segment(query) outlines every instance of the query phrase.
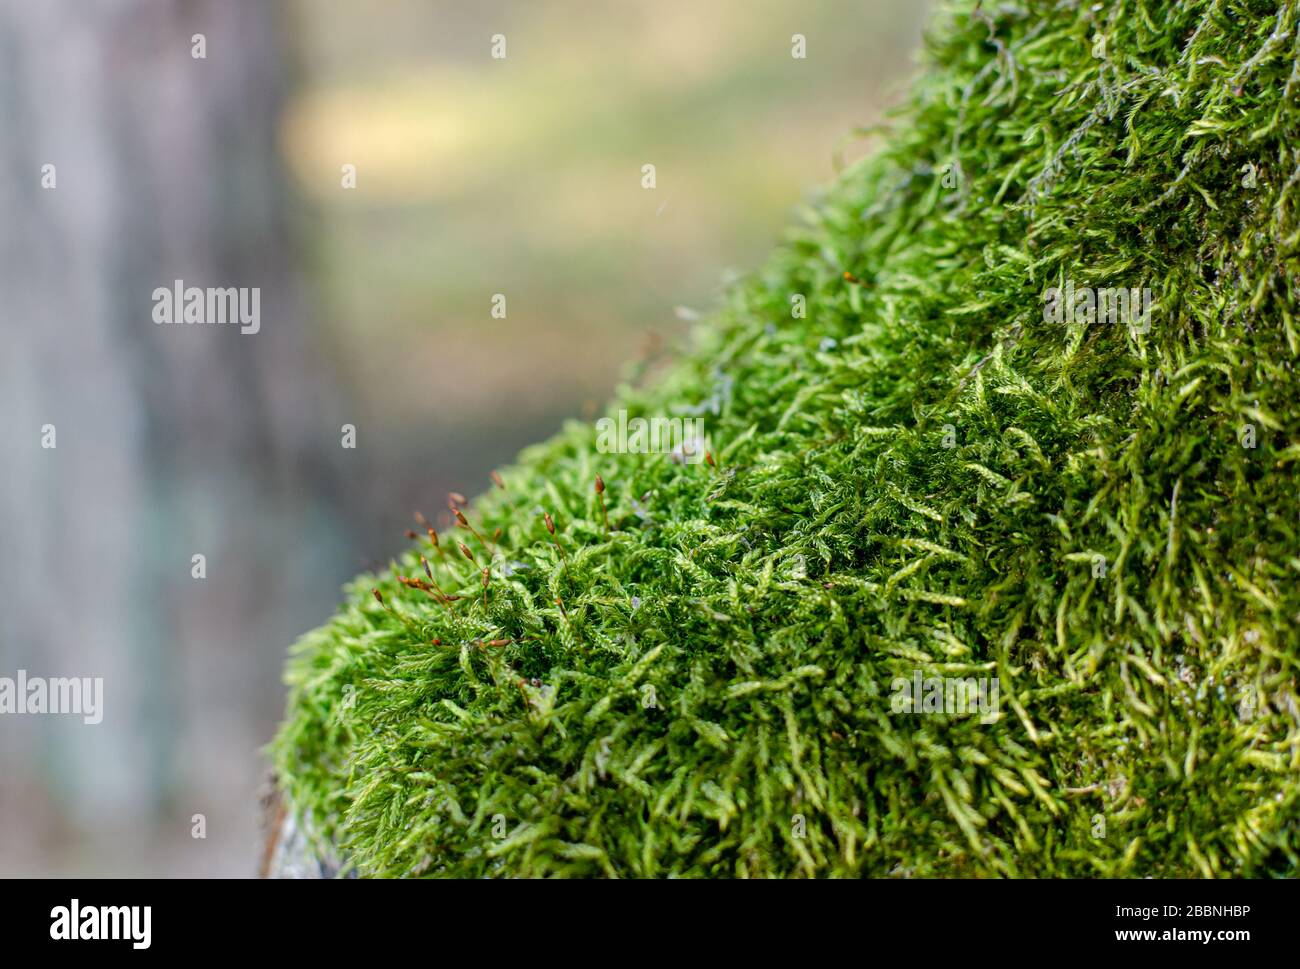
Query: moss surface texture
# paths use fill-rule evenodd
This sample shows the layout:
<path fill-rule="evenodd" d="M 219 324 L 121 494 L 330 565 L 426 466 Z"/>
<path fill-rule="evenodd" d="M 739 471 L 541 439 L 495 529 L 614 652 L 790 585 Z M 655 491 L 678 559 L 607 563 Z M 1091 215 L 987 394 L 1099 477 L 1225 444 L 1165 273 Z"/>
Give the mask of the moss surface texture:
<path fill-rule="evenodd" d="M 283 788 L 322 846 L 364 876 L 1295 876 L 1300 863 L 1300 702 L 1297 698 L 1300 602 L 1300 319 L 1300 9 L 1295 1 L 1135 2 L 951 4 L 936 14 L 920 78 L 872 156 L 841 173 L 761 269 L 739 284 L 671 365 L 630 377 L 608 414 L 704 418 L 709 460 L 683 461 L 661 453 L 602 453 L 593 424 L 576 422 L 527 452 L 435 542 L 423 531 L 388 573 L 356 579 L 339 614 L 295 646 L 286 720 L 272 748 Z M 996 681 L 998 710 L 989 714 L 898 709 L 897 689 L 920 677 Z M 1139 290 L 1126 316 L 1102 292 Z"/>

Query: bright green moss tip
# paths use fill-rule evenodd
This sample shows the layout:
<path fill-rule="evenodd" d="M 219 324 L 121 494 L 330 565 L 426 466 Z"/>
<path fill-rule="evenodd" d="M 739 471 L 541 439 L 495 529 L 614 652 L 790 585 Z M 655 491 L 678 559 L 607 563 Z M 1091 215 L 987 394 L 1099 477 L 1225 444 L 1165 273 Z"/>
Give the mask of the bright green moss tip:
<path fill-rule="evenodd" d="M 663 454 L 600 454 L 592 425 L 576 423 L 527 453 L 466 514 L 497 554 L 464 528 L 401 556 L 391 574 L 357 579 L 340 614 L 295 647 L 287 717 L 273 750 L 292 807 L 362 874 L 480 876 L 1295 876 L 1299 867 L 1300 380 L 1296 379 L 1300 216 L 1300 8 L 1295 0 L 955 4 L 938 18 L 922 78 L 879 154 L 845 172 L 761 272 L 734 289 L 684 360 L 610 406 L 646 417 L 702 413 L 716 464 L 675 462 Z M 997 677 L 1000 717 L 893 712 L 893 681 L 927 677 Z M 1149 328 L 1117 321 L 1045 318 L 1045 290 L 1071 286 L 1150 288 Z M 424 578 L 418 552 L 426 553 L 448 605 L 394 577 Z M 604 478 L 608 531 L 593 481 Z"/>

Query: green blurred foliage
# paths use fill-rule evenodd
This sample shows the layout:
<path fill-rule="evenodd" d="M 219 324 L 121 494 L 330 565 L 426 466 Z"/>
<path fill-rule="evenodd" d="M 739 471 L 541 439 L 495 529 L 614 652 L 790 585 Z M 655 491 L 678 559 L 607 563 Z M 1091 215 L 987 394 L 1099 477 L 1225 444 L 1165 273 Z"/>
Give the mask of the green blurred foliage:
<path fill-rule="evenodd" d="M 390 2 L 355 7 L 301 0 L 296 4 L 302 84 L 282 127 L 285 156 L 314 213 L 308 230 L 333 354 L 362 407 L 399 438 L 403 423 L 444 442 L 473 446 L 474 429 L 512 428 L 510 449 L 608 394 L 624 361 L 643 352 L 648 329 L 672 338 L 683 326 L 677 307 L 708 308 L 727 269 L 757 265 L 805 191 L 832 176 L 835 146 L 855 126 L 876 120 L 910 69 L 925 10 L 913 0 L 805 4 L 724 0 L 703 5 L 687 0 L 649 4 L 505 3 L 461 5 Z M 357 190 L 341 188 L 341 165 L 357 165 Z M 490 317 L 492 294 L 507 295 L 507 319 Z M 641 167 L 656 165 L 657 188 L 642 188 Z M 506 35 L 506 58 L 491 58 L 491 37 Z M 792 58 L 791 37 L 805 35 L 807 57 Z M 488 447 L 492 461 L 509 456 Z"/>

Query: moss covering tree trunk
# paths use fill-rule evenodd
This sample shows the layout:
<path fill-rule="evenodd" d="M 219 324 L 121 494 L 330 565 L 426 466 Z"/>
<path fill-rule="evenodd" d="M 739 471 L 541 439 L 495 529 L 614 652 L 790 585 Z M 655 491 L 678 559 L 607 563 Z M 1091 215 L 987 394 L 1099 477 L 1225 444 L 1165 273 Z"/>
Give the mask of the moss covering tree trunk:
<path fill-rule="evenodd" d="M 708 461 L 600 452 L 592 425 L 576 423 L 523 455 L 436 545 L 424 535 L 383 574 L 358 578 L 338 615 L 295 647 L 287 719 L 273 749 L 291 812 L 359 874 L 390 876 L 1211 876 L 1296 874 L 1298 855 L 1300 534 L 1297 246 L 1300 242 L 1300 8 L 1273 0 L 1054 2 L 950 5 L 936 20 L 923 75 L 881 152 L 846 171 L 760 272 L 736 287 L 671 373 L 620 393 L 609 414 L 705 417 Z M 995 681 L 999 710 L 988 716 L 900 711 L 897 692 L 918 677 Z"/>

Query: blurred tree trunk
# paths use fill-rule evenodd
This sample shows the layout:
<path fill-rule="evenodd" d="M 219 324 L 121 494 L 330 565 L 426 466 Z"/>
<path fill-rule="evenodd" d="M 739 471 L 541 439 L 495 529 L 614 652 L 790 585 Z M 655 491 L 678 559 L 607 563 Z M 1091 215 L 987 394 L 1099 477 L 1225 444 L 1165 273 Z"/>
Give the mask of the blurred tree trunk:
<path fill-rule="evenodd" d="M 258 752 L 279 702 L 279 671 L 285 643 L 332 604 L 340 575 L 307 567 L 313 561 L 347 561 L 337 550 L 339 425 L 337 400 L 311 352 L 303 294 L 293 261 L 276 138 L 286 70 L 278 5 L 257 1 L 0 0 L 0 165 L 0 314 L 0 450 L 0 589 L 0 674 L 104 676 L 105 718 L 98 727 L 70 718 L 7 718 L 0 736 L 0 823 L 45 814 L 50 799 L 76 823 L 140 831 L 167 806 L 174 817 L 205 814 L 209 840 L 232 830 L 251 870 Z M 199 287 L 261 287 L 261 331 L 247 336 L 234 326 L 154 324 L 152 290 L 178 279 Z M 41 427 L 56 426 L 57 449 L 41 448 Z M 190 576 L 194 554 L 206 555 L 207 579 Z M 192 57 L 192 35 L 205 35 L 206 59 Z M 41 187 L 45 164 L 56 165 L 56 188 Z"/>

